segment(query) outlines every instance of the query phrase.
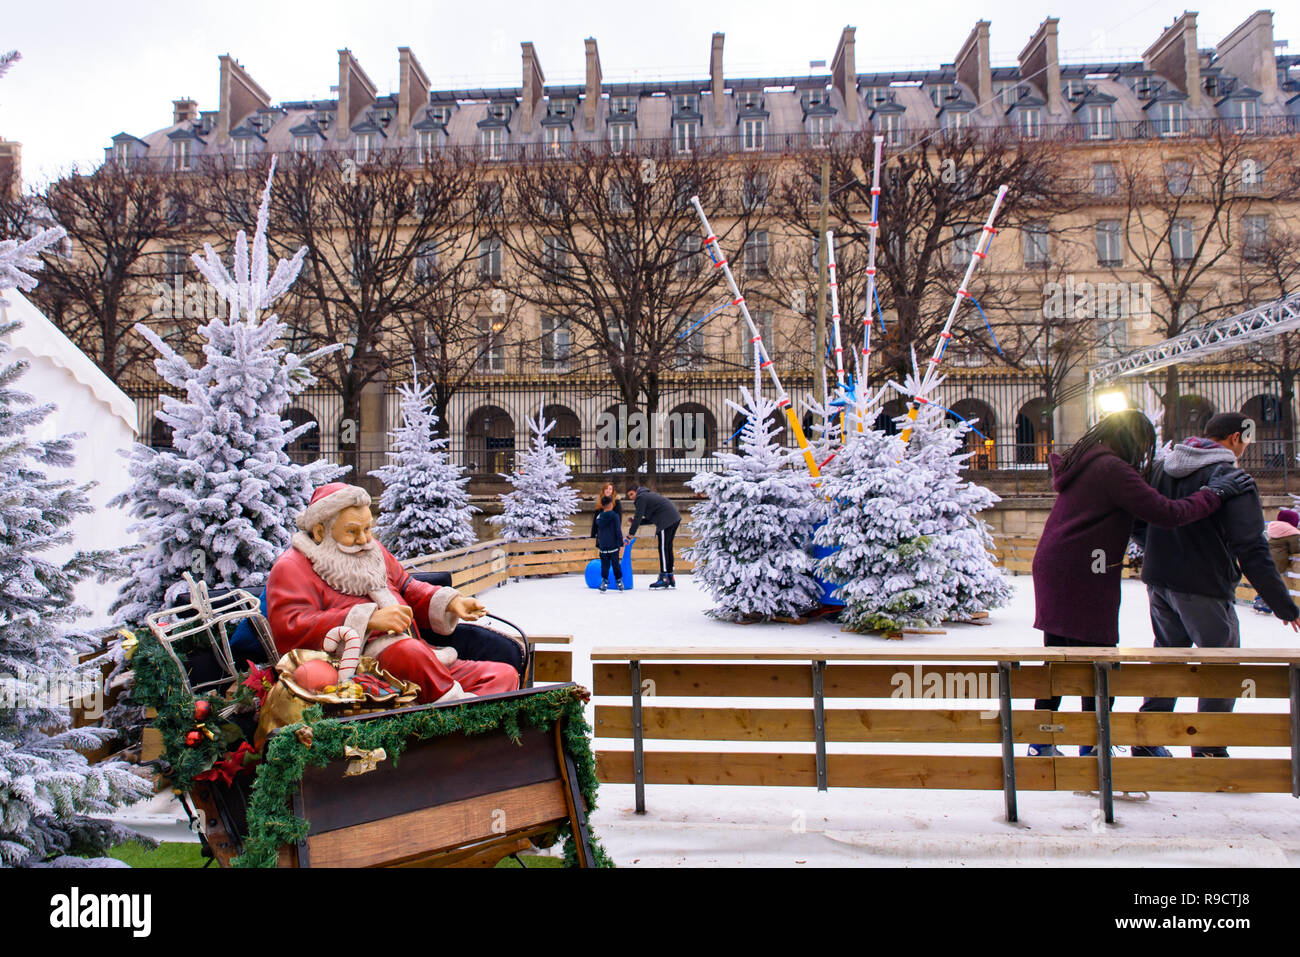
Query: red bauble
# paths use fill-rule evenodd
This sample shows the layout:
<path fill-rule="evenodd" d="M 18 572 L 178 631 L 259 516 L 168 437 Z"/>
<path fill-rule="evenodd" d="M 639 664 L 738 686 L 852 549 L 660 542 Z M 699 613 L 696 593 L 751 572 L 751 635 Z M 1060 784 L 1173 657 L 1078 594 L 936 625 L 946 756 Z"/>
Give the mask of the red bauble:
<path fill-rule="evenodd" d="M 339 679 L 337 670 L 325 660 L 316 659 L 305 662 L 297 667 L 293 674 L 293 680 L 300 686 L 309 691 L 319 691 L 329 685 L 337 685 Z"/>
<path fill-rule="evenodd" d="M 200 699 L 195 702 L 194 707 L 194 716 L 197 721 L 203 722 L 209 719 L 212 715 L 212 704 L 206 700 Z"/>
<path fill-rule="evenodd" d="M 203 740 L 203 736 L 201 732 L 197 730 L 190 730 L 185 736 L 185 742 L 188 747 L 193 747 L 197 745 Z"/>

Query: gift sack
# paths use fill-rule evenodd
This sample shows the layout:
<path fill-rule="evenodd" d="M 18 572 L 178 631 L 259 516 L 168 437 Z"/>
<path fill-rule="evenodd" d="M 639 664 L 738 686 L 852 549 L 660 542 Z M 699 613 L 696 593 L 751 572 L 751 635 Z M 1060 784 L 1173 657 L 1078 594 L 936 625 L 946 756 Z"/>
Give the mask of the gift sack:
<path fill-rule="evenodd" d="M 302 663 L 312 660 L 326 660 L 337 666 L 337 661 L 324 652 L 317 650 L 296 649 L 281 657 L 275 667 L 278 679 L 263 703 L 255 736 L 255 744 L 260 750 L 271 731 L 301 721 L 304 710 L 314 704 L 321 705 L 327 716 L 349 715 L 386 710 L 415 703 L 420 688 L 412 682 L 400 680 L 381 668 L 372 657 L 362 656 L 353 680 L 360 693 L 310 691 L 293 680 L 293 674 Z"/>

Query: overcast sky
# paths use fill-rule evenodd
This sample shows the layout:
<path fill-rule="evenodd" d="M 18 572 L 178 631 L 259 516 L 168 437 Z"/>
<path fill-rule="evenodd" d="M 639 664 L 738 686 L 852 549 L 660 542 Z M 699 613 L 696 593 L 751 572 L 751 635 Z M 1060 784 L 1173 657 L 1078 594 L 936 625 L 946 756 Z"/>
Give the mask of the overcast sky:
<path fill-rule="evenodd" d="M 581 82 L 584 69 L 584 37 L 597 37 L 606 81 L 707 76 L 711 33 L 725 32 L 724 69 L 728 77 L 807 74 L 810 60 L 831 59 L 842 26 L 857 26 L 857 71 L 933 68 L 952 59 L 978 18 L 990 19 L 993 65 L 1010 65 L 1044 16 L 1060 16 L 1060 52 L 1063 62 L 1136 57 L 1188 6 L 1187 0 L 1091 0 L 1057 9 L 1031 0 L 864 2 L 765 0 L 662 0 L 650 3 L 543 0 L 495 2 L 227 0 L 189 4 L 170 2 L 45 2 L 7 3 L 0 50 L 18 48 L 24 57 L 0 83 L 0 137 L 23 143 L 24 177 L 36 183 L 75 163 L 98 163 L 114 133 L 144 134 L 170 124 L 174 98 L 191 95 L 205 111 L 218 107 L 218 55 L 231 52 L 276 101 L 328 97 L 337 80 L 337 49 L 350 47 L 382 93 L 397 89 L 397 46 L 410 46 L 437 87 L 519 85 L 521 40 L 535 43 L 548 82 Z M 1201 48 L 1212 47 L 1257 8 L 1257 3 L 1217 0 L 1199 7 L 1198 37 Z M 1300 4 L 1293 2 L 1274 8 L 1275 40 L 1291 40 L 1300 53 Z"/>

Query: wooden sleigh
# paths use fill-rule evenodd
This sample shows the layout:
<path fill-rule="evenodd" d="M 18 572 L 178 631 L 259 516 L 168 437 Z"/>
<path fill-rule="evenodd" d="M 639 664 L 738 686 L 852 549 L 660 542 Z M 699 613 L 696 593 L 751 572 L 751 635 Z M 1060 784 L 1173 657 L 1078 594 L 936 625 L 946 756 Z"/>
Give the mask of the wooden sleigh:
<path fill-rule="evenodd" d="M 308 766 L 290 799 L 293 816 L 309 823 L 306 837 L 295 845 L 281 845 L 275 861 L 279 867 L 493 866 L 503 858 L 531 848 L 551 846 L 566 826 L 578 867 L 595 866 L 586 807 L 573 757 L 565 743 L 563 718 L 556 718 L 548 729 L 520 725 L 517 739 L 502 728 L 475 734 L 460 732 L 407 741 L 398 761 L 376 754 L 336 758 L 322 767 Z M 210 600 L 202 583 L 191 583 L 191 602 L 150 617 L 149 625 L 184 679 L 188 691 L 227 685 L 234 670 L 228 635 L 231 624 L 248 618 L 270 654 L 274 648 L 266 622 L 247 592 Z M 228 784 L 220 780 L 195 781 L 180 798 L 215 862 L 225 867 L 246 850 L 254 774 L 241 774 Z M 508 703 L 526 704 L 531 695 L 586 700 L 585 690 L 570 682 L 531 687 L 537 665 L 533 644 L 523 632 L 522 690 L 449 703 L 414 706 L 335 718 L 341 725 L 391 721 L 424 712 L 452 709 L 465 727 L 476 727 L 472 711 Z M 196 682 L 192 662 L 176 654 L 173 644 L 198 632 L 206 634 L 222 675 L 217 681 Z M 292 726 L 273 731 L 263 753 L 269 753 L 276 736 L 296 733 Z M 543 681 L 558 669 L 542 660 Z"/>

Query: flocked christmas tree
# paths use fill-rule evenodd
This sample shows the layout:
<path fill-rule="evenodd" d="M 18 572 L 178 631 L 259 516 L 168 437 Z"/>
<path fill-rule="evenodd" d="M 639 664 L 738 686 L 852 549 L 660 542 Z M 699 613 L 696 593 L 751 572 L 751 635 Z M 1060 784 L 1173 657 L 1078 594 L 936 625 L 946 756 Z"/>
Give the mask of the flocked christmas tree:
<path fill-rule="evenodd" d="M 129 508 L 145 551 L 136 561 L 113 609 L 126 621 L 138 621 L 169 603 L 186 589 L 181 575 L 187 571 L 211 588 L 260 588 L 274 559 L 289 546 L 293 517 L 305 507 L 313 489 L 346 471 L 322 459 L 306 465 L 291 463 L 286 449 L 314 423 L 293 427 L 284 417 L 292 398 L 315 382 L 308 365 L 336 345 L 299 358 L 279 343 L 285 326 L 269 308 L 297 279 L 306 247 L 271 270 L 266 235 L 273 163 L 262 196 L 251 252 L 243 230 L 236 236 L 232 276 L 209 244 L 193 260 L 204 278 L 229 305 L 228 318 L 213 320 L 198 329 L 205 341 L 202 364 L 195 367 L 142 324 L 134 328 L 162 353 L 154 365 L 165 382 L 184 393 L 184 398 L 165 397 L 159 418 L 173 428 L 173 450 L 158 451 L 136 444 L 131 455 L 132 488 L 113 502 Z"/>
<path fill-rule="evenodd" d="M 948 600 L 947 620 L 967 620 L 974 614 L 1005 605 L 1013 594 L 1010 584 L 991 558 L 992 537 L 990 529 L 978 513 L 998 503 L 999 497 L 984 487 L 963 479 L 959 471 L 971 453 L 964 452 L 964 438 L 973 427 L 962 420 L 949 420 L 941 409 L 929 404 L 922 409 L 915 424 L 906 460 L 928 475 L 933 493 L 933 528 L 926 526 L 921 530 L 933 538 L 932 552 L 944 566 L 943 586 Z"/>
<path fill-rule="evenodd" d="M 502 514 L 488 518 L 488 523 L 501 526 L 501 537 L 508 540 L 520 540 L 571 535 L 573 527 L 572 517 L 579 509 L 579 494 L 569 483 L 571 473 L 559 450 L 546 441 L 546 436 L 556 425 L 555 421 L 545 422 L 544 410 L 539 409 L 538 419 L 527 421 L 532 435 L 529 449 L 521 456 L 515 473 L 506 476 L 514 490 L 501 496 Z"/>
<path fill-rule="evenodd" d="M 688 484 L 707 497 L 691 508 L 694 545 L 685 553 L 694 563 L 693 579 L 708 591 L 715 604 L 709 614 L 722 620 L 747 621 L 797 617 L 818 605 L 821 587 L 813 572 L 814 560 L 809 552 L 814 528 L 824 515 L 823 501 L 804 465 L 802 456 L 778 443 L 780 428 L 775 425 L 777 404 L 742 387 L 744 406 L 728 401 L 728 405 L 747 417 L 740 436 L 740 453 L 715 452 L 723 471 L 700 473 Z"/>
<path fill-rule="evenodd" d="M 28 364 L 9 360 L 8 336 L 17 324 L 0 327 L 0 489 L 0 650 L 0 865 L 85 864 L 105 860 L 71 855 L 99 854 L 132 834 L 106 818 L 114 809 L 152 793 L 152 783 L 134 773 L 128 765 L 112 760 L 91 765 L 77 749 L 94 749 L 115 733 L 101 728 L 71 728 L 68 698 L 94 687 L 100 677 L 98 661 L 77 665 L 78 656 L 97 647 L 88 636 L 69 631 L 74 620 L 86 612 L 75 604 L 74 591 L 79 581 L 118 573 L 116 555 L 81 551 L 61 560 L 49 556 L 50 549 L 65 549 L 72 540 L 69 526 L 78 515 L 91 512 L 86 486 L 48 477 L 43 467 L 72 467 L 72 436 L 39 441 L 28 437 L 54 409 L 52 405 L 35 406 L 33 397 L 16 388 Z M 34 255 L 63 236 L 63 230 L 53 228 L 25 240 L 0 242 L 0 301 L 5 289 L 31 289 L 36 283 L 29 271 L 41 268 Z"/>
<path fill-rule="evenodd" d="M 470 545 L 476 540 L 471 518 L 478 509 L 471 505 L 467 485 L 469 478 L 463 468 L 450 461 L 447 451 L 448 439 L 436 437 L 437 414 L 429 398 L 432 385 L 420 389 L 417 376 L 413 383 L 400 386 L 402 426 L 391 434 L 393 445 L 388 464 L 369 473 L 386 484 L 381 497 L 377 532 L 384 545 L 400 560 Z"/>

